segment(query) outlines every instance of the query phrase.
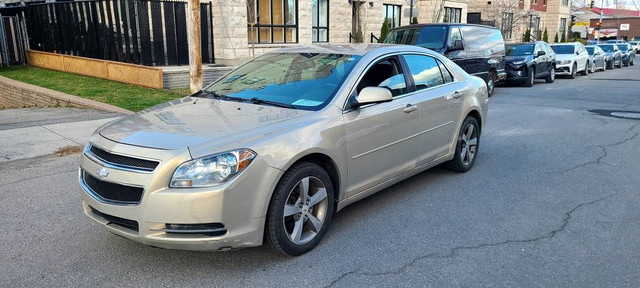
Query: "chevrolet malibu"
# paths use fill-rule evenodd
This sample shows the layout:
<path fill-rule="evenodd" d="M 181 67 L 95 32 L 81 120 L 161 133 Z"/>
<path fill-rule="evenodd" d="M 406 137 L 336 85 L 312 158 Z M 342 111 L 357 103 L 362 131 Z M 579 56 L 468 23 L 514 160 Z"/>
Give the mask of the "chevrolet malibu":
<path fill-rule="evenodd" d="M 224 250 L 268 244 L 281 254 L 300 255 L 315 247 L 328 229 L 334 214 L 348 205 L 442 162 L 454 171 L 465 172 L 472 168 L 478 156 L 481 132 L 486 122 L 488 103 L 487 87 L 482 79 L 469 75 L 448 59 L 426 49 L 412 46 L 374 45 L 359 44 L 339 46 L 330 45 L 289 48 L 260 56 L 234 70 L 194 95 L 156 106 L 110 123 L 95 131 L 81 158 L 79 177 L 84 213 L 113 233 L 152 246 L 174 249 L 203 250 Z"/>

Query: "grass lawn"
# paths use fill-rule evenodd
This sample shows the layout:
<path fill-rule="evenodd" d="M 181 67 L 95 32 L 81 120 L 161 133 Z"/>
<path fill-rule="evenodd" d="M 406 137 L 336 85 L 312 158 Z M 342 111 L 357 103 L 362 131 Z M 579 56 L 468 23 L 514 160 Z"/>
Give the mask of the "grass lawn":
<path fill-rule="evenodd" d="M 77 96 L 113 105 L 133 111 L 139 111 L 155 105 L 189 95 L 189 89 L 171 90 L 162 90 L 146 88 L 112 81 L 62 72 L 27 66 L 0 67 L 0 75 L 9 78 L 26 83 Z"/>

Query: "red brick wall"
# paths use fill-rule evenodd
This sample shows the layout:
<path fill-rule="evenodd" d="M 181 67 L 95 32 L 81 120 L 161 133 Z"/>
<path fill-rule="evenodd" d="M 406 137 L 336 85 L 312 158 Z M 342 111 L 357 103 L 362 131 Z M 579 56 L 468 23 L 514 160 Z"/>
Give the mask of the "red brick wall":
<path fill-rule="evenodd" d="M 547 0 L 535 0 L 536 2 L 534 5 L 534 0 L 530 0 L 531 2 L 531 9 L 538 11 L 545 12 L 547 11 Z M 557 0 L 560 1 L 562 0 Z"/>
<path fill-rule="evenodd" d="M 634 17 L 630 18 L 606 18 L 602 19 L 601 28 L 618 29 L 618 35 L 616 39 L 626 39 L 630 41 L 635 37 L 640 37 L 640 17 Z M 629 24 L 629 30 L 623 31 L 620 30 L 620 24 Z M 590 27 L 594 29 L 596 22 L 600 21 L 597 19 L 590 19 Z M 594 40 L 595 38 L 591 33 L 588 39 Z"/>

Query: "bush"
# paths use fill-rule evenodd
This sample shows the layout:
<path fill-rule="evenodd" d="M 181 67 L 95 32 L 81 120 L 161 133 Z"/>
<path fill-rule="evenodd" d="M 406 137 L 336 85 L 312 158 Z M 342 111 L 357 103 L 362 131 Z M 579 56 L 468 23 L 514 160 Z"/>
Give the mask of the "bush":
<path fill-rule="evenodd" d="M 389 23 L 387 18 L 385 18 L 382 25 L 379 40 L 378 38 L 378 43 L 382 43 L 383 41 L 386 37 L 390 29 Z"/>
<path fill-rule="evenodd" d="M 531 40 L 531 33 L 530 29 L 527 29 L 523 37 L 523 42 L 530 42 Z"/>
<path fill-rule="evenodd" d="M 411 23 L 412 24 L 418 24 L 418 20 L 417 17 L 413 17 Z"/>
<path fill-rule="evenodd" d="M 561 37 L 560 42 L 564 42 L 562 43 L 566 42 L 566 40 L 565 33 L 562 33 Z"/>
<path fill-rule="evenodd" d="M 554 43 L 558 43 L 559 42 L 558 38 L 558 34 L 556 34 L 554 38 Z"/>
<path fill-rule="evenodd" d="M 549 42 L 548 39 L 548 32 L 546 26 L 543 33 L 543 41 L 548 43 Z"/>

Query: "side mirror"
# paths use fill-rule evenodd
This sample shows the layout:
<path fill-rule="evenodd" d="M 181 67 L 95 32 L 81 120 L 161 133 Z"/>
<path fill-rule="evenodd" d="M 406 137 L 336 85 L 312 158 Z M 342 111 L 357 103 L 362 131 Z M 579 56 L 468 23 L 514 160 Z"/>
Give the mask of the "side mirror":
<path fill-rule="evenodd" d="M 576 51 L 575 53 L 576 55 L 580 55 L 579 51 Z"/>
<path fill-rule="evenodd" d="M 462 50 L 464 49 L 462 40 L 455 40 L 453 46 L 450 46 L 448 49 L 448 51 L 455 51 Z"/>
<path fill-rule="evenodd" d="M 380 87 L 364 87 L 356 97 L 356 103 L 354 103 L 354 106 L 361 106 L 366 104 L 386 102 L 392 101 L 392 93 L 388 89 Z"/>
<path fill-rule="evenodd" d="M 546 52 L 544 51 L 538 51 L 536 55 L 537 56 L 539 57 L 540 56 L 546 55 Z"/>

